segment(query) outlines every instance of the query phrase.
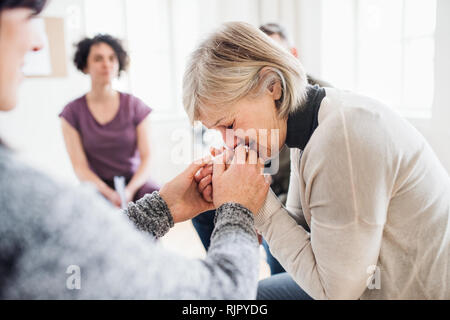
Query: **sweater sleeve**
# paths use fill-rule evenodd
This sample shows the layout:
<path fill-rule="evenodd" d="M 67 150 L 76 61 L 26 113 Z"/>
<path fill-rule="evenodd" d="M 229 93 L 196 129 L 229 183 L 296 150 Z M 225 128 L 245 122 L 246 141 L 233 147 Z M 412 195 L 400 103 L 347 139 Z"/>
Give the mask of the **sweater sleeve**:
<path fill-rule="evenodd" d="M 158 191 L 156 191 L 151 194 L 146 195 L 135 203 L 131 202 L 129 203 L 125 213 L 139 230 L 148 232 L 156 238 L 159 238 L 165 235 L 174 225 L 173 218 L 166 203 L 160 196 Z"/>
<path fill-rule="evenodd" d="M 238 204 L 226 204 L 217 209 L 216 224 L 210 248 L 205 259 L 192 259 L 168 250 L 151 235 L 162 236 L 173 224 L 165 202 L 155 193 L 128 209 L 128 216 L 113 207 L 90 187 L 66 188 L 31 170 L 9 170 L 2 176 L 2 181 L 16 181 L 12 188 L 5 188 L 5 184 L 0 184 L 1 194 L 7 198 L 3 203 L 9 216 L 7 224 L 0 225 L 0 234 L 3 238 L 8 237 L 8 242 L 1 242 L 10 249 L 11 254 L 6 263 L 11 266 L 7 283 L 0 282 L 0 297 L 7 299 L 255 299 L 259 266 L 259 248 L 254 226 L 253 213 Z"/>
<path fill-rule="evenodd" d="M 306 222 L 301 204 L 300 197 L 300 190 L 298 174 L 299 160 L 302 152 L 298 149 L 291 149 L 291 168 L 288 193 L 286 204 L 286 208 L 288 212 L 296 221 L 300 225 L 304 228 L 309 231 L 309 227 Z"/>
<path fill-rule="evenodd" d="M 234 298 L 238 297 L 250 299 L 254 298 L 256 294 L 255 288 L 257 269 L 257 261 L 258 254 L 255 255 L 255 244 L 256 235 L 254 227 L 253 214 L 242 205 L 231 203 L 227 203 L 218 208 L 215 218 L 215 228 L 211 237 L 211 242 L 207 258 L 201 266 L 204 270 L 211 272 L 210 285 L 204 286 L 209 290 L 202 298 Z M 157 191 L 134 203 L 130 203 L 125 212 L 139 230 L 148 232 L 156 238 L 164 236 L 174 224 L 172 216 L 166 203 Z M 201 289 L 204 285 L 199 283 L 189 290 Z M 196 272 L 195 268 L 184 271 L 188 274 Z M 239 248 L 234 248 L 232 243 L 239 244 Z M 247 254 L 238 253 L 241 249 Z M 197 271 L 201 273 L 202 269 Z"/>
<path fill-rule="evenodd" d="M 367 288 L 368 281 L 377 264 L 391 188 L 387 174 L 386 161 L 378 159 L 375 155 L 386 153 L 381 143 L 383 132 L 375 125 L 348 130 L 346 119 L 343 111 L 339 110 L 327 126 L 326 131 L 318 131 L 305 150 L 300 169 L 300 189 L 305 210 L 311 215 L 311 233 L 309 234 L 290 217 L 280 203 L 276 201 L 273 194 L 269 194 L 263 209 L 255 220 L 256 226 L 268 242 L 274 255 L 302 288 L 315 299 L 358 299 Z M 371 123 L 360 118 L 361 123 Z"/>

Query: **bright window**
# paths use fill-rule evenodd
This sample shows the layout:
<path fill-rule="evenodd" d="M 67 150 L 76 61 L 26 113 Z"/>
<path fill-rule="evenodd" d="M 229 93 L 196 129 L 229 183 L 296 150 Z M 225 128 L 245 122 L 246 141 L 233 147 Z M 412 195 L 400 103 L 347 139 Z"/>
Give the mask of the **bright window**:
<path fill-rule="evenodd" d="M 375 97 L 394 107 L 404 115 L 410 117 L 431 117 L 434 89 L 434 37 L 436 14 L 436 0 L 323 0 L 322 52 L 322 77 L 336 86 L 352 90 Z"/>

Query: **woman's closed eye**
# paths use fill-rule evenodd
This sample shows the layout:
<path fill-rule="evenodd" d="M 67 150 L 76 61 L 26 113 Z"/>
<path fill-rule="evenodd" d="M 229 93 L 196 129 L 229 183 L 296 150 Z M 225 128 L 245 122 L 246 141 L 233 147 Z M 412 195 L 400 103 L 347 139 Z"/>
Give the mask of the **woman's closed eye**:
<path fill-rule="evenodd" d="M 226 125 L 226 129 L 232 130 L 233 128 L 234 130 L 234 126 L 235 122 L 233 120 L 233 123 L 227 126 Z"/>

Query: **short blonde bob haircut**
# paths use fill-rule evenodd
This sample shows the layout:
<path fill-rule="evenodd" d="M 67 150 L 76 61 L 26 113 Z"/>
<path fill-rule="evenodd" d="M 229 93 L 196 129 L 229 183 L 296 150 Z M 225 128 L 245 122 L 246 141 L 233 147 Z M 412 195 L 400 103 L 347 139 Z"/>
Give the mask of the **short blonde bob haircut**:
<path fill-rule="evenodd" d="M 221 109 L 251 94 L 257 95 L 279 82 L 283 91 L 281 97 L 276 103 L 280 118 L 286 119 L 288 115 L 303 105 L 306 95 L 307 78 L 301 63 L 290 53 L 257 28 L 247 23 L 239 22 L 224 23 L 221 28 L 208 37 L 191 55 L 186 68 L 183 81 L 183 105 L 192 123 L 198 120 L 200 113 L 224 111 Z"/>

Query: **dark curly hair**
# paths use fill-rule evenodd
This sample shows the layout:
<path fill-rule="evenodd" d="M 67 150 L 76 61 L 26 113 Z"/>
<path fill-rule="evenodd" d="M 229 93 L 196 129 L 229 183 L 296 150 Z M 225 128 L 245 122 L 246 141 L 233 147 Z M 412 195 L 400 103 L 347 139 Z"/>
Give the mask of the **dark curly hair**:
<path fill-rule="evenodd" d="M 32 9 L 35 13 L 36 15 L 40 13 L 44 8 L 46 4 L 47 0 L 2 0 L 4 1 L 0 1 L 0 11 L 2 11 L 6 9 L 23 8 L 28 8 Z"/>
<path fill-rule="evenodd" d="M 117 57 L 119 64 L 119 77 L 121 72 L 126 70 L 128 66 L 129 60 L 128 54 L 123 47 L 120 40 L 107 34 L 99 34 L 92 38 L 85 38 L 76 44 L 76 52 L 73 60 L 76 68 L 83 73 L 86 67 L 89 54 L 92 46 L 97 44 L 104 43 L 110 46 L 114 51 Z"/>

